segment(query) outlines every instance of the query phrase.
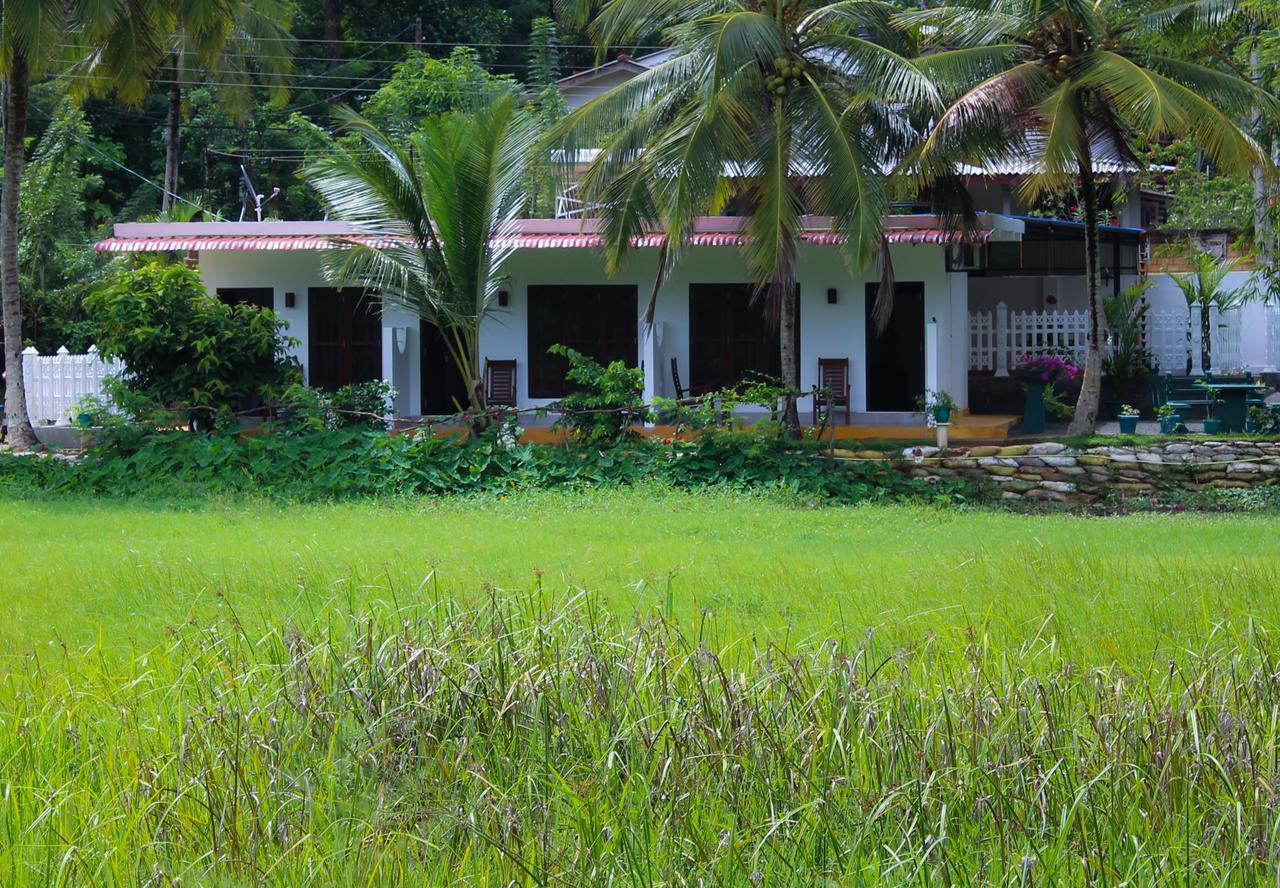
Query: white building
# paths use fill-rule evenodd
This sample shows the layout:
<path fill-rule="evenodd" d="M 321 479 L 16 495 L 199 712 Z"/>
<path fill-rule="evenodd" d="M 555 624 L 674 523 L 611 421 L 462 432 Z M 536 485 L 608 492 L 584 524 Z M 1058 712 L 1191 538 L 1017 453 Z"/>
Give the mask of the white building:
<path fill-rule="evenodd" d="M 611 279 L 604 273 L 593 219 L 544 219 L 523 221 L 500 302 L 481 328 L 480 359 L 516 361 L 518 407 L 545 406 L 564 394 L 564 360 L 545 354 L 550 344 L 566 344 L 603 361 L 619 359 L 644 368 L 647 394 L 673 397 L 676 373 L 684 386 L 699 391 L 734 384 L 753 371 L 778 376 L 778 335 L 767 327 L 739 249 L 745 218 L 711 216 L 698 222 L 690 253 L 659 293 L 653 327 L 647 332 L 641 316 L 653 286 L 660 235 L 646 236 L 621 275 Z M 948 265 L 964 252 L 951 246 L 1017 245 L 1026 227 L 1022 221 L 990 214 L 978 230 L 965 234 L 947 230 L 934 216 L 894 216 L 885 221 L 897 281 L 894 317 L 883 337 L 875 335 L 867 320 L 879 279 L 879 268 L 851 275 L 824 219 L 810 218 L 798 261 L 801 387 L 817 386 L 819 358 L 847 361 L 853 423 L 912 422 L 916 398 L 926 390 L 950 392 L 963 409 L 967 401 L 969 362 L 969 272 Z M 202 223 L 122 223 L 96 249 L 113 252 L 182 252 L 195 264 L 212 293 L 273 308 L 299 343 L 294 351 L 310 384 L 329 387 L 375 378 L 388 379 L 399 391 L 396 409 L 401 416 L 453 413 L 464 390 L 429 326 L 390 305 L 383 313 L 356 289 L 339 290 L 322 275 L 322 252 L 353 231 L 344 223 L 318 222 Z"/>

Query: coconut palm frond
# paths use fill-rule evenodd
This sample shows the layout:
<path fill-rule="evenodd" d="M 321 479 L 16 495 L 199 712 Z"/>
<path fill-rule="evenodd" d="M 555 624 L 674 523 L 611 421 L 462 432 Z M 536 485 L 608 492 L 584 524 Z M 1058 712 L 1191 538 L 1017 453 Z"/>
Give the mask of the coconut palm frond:
<path fill-rule="evenodd" d="M 439 325 L 449 334 L 450 348 L 465 379 L 478 379 L 475 333 L 495 303 L 505 264 L 515 247 L 514 232 L 525 198 L 524 182 L 533 122 L 519 110 L 513 96 L 503 96 L 481 111 L 429 117 L 407 145 L 399 144 L 351 110 L 338 110 L 345 139 L 332 141 L 323 156 L 308 164 L 303 173 L 320 194 L 333 217 L 351 222 L 361 238 L 341 239 L 326 259 L 326 271 L 335 282 L 357 282 L 379 293 L 385 303 L 406 309 Z M 472 401 L 484 396 L 472 384 Z"/>

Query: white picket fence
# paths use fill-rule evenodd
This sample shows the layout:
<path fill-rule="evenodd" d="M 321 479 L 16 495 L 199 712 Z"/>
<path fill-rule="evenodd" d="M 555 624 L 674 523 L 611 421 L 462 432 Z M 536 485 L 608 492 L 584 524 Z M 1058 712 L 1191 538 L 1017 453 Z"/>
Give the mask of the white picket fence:
<path fill-rule="evenodd" d="M 993 372 L 995 376 L 1008 376 L 1009 370 L 1025 355 L 1050 351 L 1071 354 L 1082 363 L 1087 353 L 1089 316 L 1088 311 L 1010 311 L 1005 303 L 999 303 L 993 311 L 969 313 L 969 370 Z M 1192 356 L 1193 372 L 1200 372 L 1200 316 L 1174 312 L 1148 312 L 1146 339 L 1147 345 L 1161 369 L 1179 373 L 1184 372 L 1189 348 Z M 1233 372 L 1241 369 L 1241 320 L 1239 310 L 1220 311 L 1215 307 L 1211 312 L 1211 346 L 1214 369 L 1219 372 Z M 1274 331 L 1270 333 L 1269 346 L 1280 357 L 1280 315 L 1273 315 L 1269 322 Z"/>
<path fill-rule="evenodd" d="M 72 354 L 64 347 L 60 347 L 55 355 L 41 355 L 32 346 L 22 352 L 28 411 L 32 424 L 67 423 L 70 419 L 73 406 L 85 396 L 102 394 L 103 381 L 109 376 L 118 374 L 124 370 L 122 362 L 102 360 L 95 346 L 90 346 L 85 354 Z"/>
<path fill-rule="evenodd" d="M 1024 312 L 1010 311 L 1005 303 L 1000 302 L 992 312 L 970 312 L 970 370 L 994 371 L 996 376 L 1007 376 L 1009 370 L 1022 356 L 1050 350 L 1069 353 L 1082 360 L 1087 350 L 1089 313 L 1082 311 L 1046 312 Z"/>

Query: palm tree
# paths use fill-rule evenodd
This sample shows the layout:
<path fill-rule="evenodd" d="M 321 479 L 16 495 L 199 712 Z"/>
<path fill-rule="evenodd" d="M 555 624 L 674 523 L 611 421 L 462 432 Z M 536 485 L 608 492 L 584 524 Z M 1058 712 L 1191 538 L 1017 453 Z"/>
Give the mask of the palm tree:
<path fill-rule="evenodd" d="M 1234 260 L 1219 261 L 1205 251 L 1196 251 L 1191 260 L 1192 272 L 1169 275 L 1184 296 L 1188 310 L 1188 364 L 1191 360 L 1191 327 L 1193 311 L 1198 307 L 1201 338 L 1201 368 L 1206 373 L 1212 371 L 1212 309 L 1216 308 L 1221 312 L 1237 308 L 1259 297 L 1260 293 L 1252 277 L 1242 286 L 1229 289 L 1224 285 L 1227 277 L 1236 267 Z"/>
<path fill-rule="evenodd" d="M 781 365 L 787 396 L 783 418 L 793 433 L 798 432 L 799 371 L 794 332 L 797 315 L 796 258 L 804 214 L 829 216 L 832 230 L 842 236 L 844 259 L 857 274 L 869 266 L 882 246 L 882 225 L 888 205 L 885 167 L 904 151 L 913 136 L 903 108 L 931 104 L 938 98 L 933 86 L 904 56 L 901 35 L 890 26 L 895 7 L 877 0 L 722 0 L 718 2 L 654 2 L 650 0 L 607 0 L 591 25 L 599 47 L 637 43 L 656 31 L 680 50 L 674 57 L 576 110 L 558 129 L 568 145 L 604 146 L 580 183 L 587 200 L 601 209 L 609 273 L 617 272 L 635 234 L 660 225 L 667 233 L 653 295 L 683 257 L 696 217 L 719 212 L 731 197 L 743 198 L 752 206 L 743 253 L 771 322 L 780 327 Z M 887 323 L 892 287 L 883 287 L 877 307 L 881 323 Z M 651 297 L 645 318 L 652 323 L 654 304 Z"/>
<path fill-rule="evenodd" d="M 335 218 L 353 222 L 362 237 L 348 241 L 330 255 L 326 270 L 336 282 L 356 281 L 379 294 L 385 304 L 401 307 L 440 327 L 452 357 L 468 385 L 470 408 L 485 408 L 478 344 L 480 325 L 495 304 L 504 264 L 514 248 L 511 236 L 525 201 L 525 176 L 531 138 L 529 119 L 518 109 L 515 97 L 506 94 L 481 110 L 429 117 L 399 144 L 350 109 L 336 111 L 347 138 L 330 143 L 325 155 L 308 165 L 303 175 L 315 187 Z"/>
<path fill-rule="evenodd" d="M 0 73 L 3 77 L 4 109 L 3 185 L 0 189 L 0 290 L 3 296 L 5 403 L 10 443 L 17 449 L 31 448 L 36 442 L 27 411 L 21 358 L 22 340 L 22 311 L 19 271 L 19 207 L 31 84 L 55 64 L 68 60 L 64 46 L 91 48 L 106 61 L 103 69 L 129 99 L 138 100 L 146 91 L 138 87 L 163 53 L 163 35 L 155 28 L 154 10 L 143 0 L 128 4 L 106 4 L 89 0 L 54 2 L 47 0 L 5 0 L 0 25 Z"/>
<path fill-rule="evenodd" d="M 177 5 L 178 19 L 170 40 L 170 53 L 162 76 L 168 76 L 164 186 L 161 210 L 171 210 L 179 190 L 180 140 L 184 84 L 198 81 L 204 73 L 211 80 L 216 96 L 233 121 L 242 122 L 252 108 L 252 86 L 255 80 L 263 82 L 275 104 L 283 105 L 288 99 L 287 76 L 292 68 L 292 55 L 295 45 L 290 31 L 296 12 L 291 0 L 201 0 Z"/>
<path fill-rule="evenodd" d="M 155 86 L 164 90 L 167 100 L 164 174 L 161 212 L 172 209 L 179 190 L 180 136 L 185 87 L 208 79 L 220 103 L 235 123 L 243 120 L 252 108 L 252 87 L 256 80 L 265 84 L 274 103 L 283 104 L 289 96 L 287 81 L 295 45 L 290 31 L 296 12 L 292 0 L 188 0 L 179 4 L 153 3 L 146 11 L 153 29 L 165 35 L 164 53 L 150 72 L 149 82 L 134 75 L 127 84 L 131 95 L 121 97 L 130 102 Z M 116 59 L 94 51 L 83 61 L 76 89 L 79 95 L 102 94 L 119 87 Z"/>
<path fill-rule="evenodd" d="M 1100 156 L 1139 164 L 1132 140 L 1183 137 L 1196 144 L 1221 172 L 1248 174 L 1254 167 L 1272 169 L 1265 152 L 1236 124 L 1259 108 L 1274 117 L 1280 102 L 1241 78 L 1211 68 L 1146 52 L 1138 36 L 1179 26 L 1218 21 L 1234 9 L 1230 0 L 1201 0 L 1139 14 L 1120 0 L 957 0 L 950 6 L 902 13 L 894 21 L 901 26 L 918 28 L 923 40 L 936 50 L 917 61 L 951 100 L 917 154 L 922 180 L 950 171 L 957 158 L 982 165 L 1013 156 L 1035 160 L 1036 172 L 1025 179 L 1021 190 L 1027 199 L 1064 191 L 1078 179 L 1086 216 L 1086 263 L 1091 328 L 1083 382 L 1069 434 L 1092 432 L 1099 408 L 1103 340 L 1099 266 L 1099 192 L 1094 161 Z"/>

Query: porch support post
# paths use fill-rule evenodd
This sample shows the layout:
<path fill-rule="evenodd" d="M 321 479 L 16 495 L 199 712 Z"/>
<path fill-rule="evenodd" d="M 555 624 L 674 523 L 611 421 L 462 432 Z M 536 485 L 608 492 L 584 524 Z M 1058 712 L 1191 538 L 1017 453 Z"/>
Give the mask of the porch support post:
<path fill-rule="evenodd" d="M 925 382 L 926 392 L 937 393 L 941 391 L 939 357 L 940 348 L 939 335 L 939 326 L 936 318 L 932 318 L 925 324 Z"/>
<path fill-rule="evenodd" d="M 1009 377 L 1009 329 L 1008 308 L 1005 303 L 1001 302 L 996 305 L 994 312 L 995 344 L 994 357 L 995 377 Z"/>
<path fill-rule="evenodd" d="M 381 352 L 381 377 L 383 381 L 393 386 L 396 384 L 395 365 L 396 344 L 395 327 L 388 324 L 388 316 L 384 313 L 382 323 Z"/>

